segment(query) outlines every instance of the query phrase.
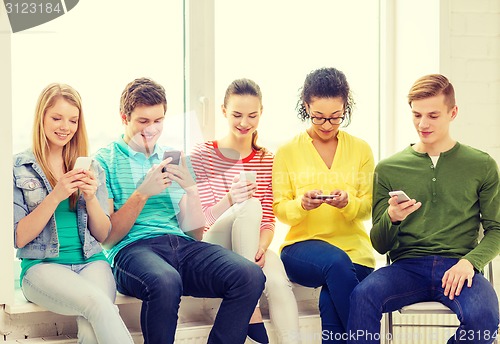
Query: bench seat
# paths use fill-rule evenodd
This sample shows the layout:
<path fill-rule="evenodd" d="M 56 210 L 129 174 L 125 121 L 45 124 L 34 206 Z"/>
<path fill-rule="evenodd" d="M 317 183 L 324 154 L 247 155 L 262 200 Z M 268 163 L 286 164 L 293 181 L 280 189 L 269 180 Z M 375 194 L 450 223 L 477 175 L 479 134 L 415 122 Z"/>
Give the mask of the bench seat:
<path fill-rule="evenodd" d="M 50 312 L 41 307 L 26 300 L 21 290 L 17 289 L 15 293 L 15 302 L 10 305 L 5 305 L 1 314 L 0 333 L 4 335 L 5 343 L 17 343 L 32 344 L 39 343 L 48 344 L 52 343 L 57 344 L 76 343 L 76 322 L 74 316 L 64 316 Z M 176 343 L 182 344 L 206 342 L 209 333 L 215 316 L 221 301 L 220 299 L 198 298 L 183 296 L 181 302 L 176 337 Z M 299 310 L 299 322 L 302 336 L 319 338 L 315 341 L 305 340 L 309 343 L 320 343 L 321 328 L 318 307 L 319 290 L 295 285 L 294 290 Z M 136 343 L 143 343 L 142 334 L 140 330 L 140 314 L 141 300 L 118 293 L 115 302 L 120 310 L 120 314 L 131 333 Z M 263 317 L 271 342 L 276 343 L 276 336 L 269 320 L 269 314 L 267 300 L 263 297 L 260 304 Z"/>

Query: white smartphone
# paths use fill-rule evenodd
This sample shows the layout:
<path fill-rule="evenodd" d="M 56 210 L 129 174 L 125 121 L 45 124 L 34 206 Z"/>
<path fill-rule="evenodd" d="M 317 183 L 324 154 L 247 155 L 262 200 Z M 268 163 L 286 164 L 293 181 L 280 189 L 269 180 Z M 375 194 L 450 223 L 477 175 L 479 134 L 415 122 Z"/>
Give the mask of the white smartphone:
<path fill-rule="evenodd" d="M 313 198 L 317 199 L 321 199 L 323 200 L 330 199 L 334 199 L 338 196 L 330 194 L 319 194 L 321 195 L 317 195 Z"/>
<path fill-rule="evenodd" d="M 397 196 L 397 202 L 398 204 L 404 202 L 409 201 L 410 199 L 408 195 L 403 191 L 399 190 L 395 190 L 397 191 L 390 191 L 389 194 L 391 197 L 396 196 Z"/>
<path fill-rule="evenodd" d="M 243 171 L 245 172 L 240 172 L 240 178 L 239 176 L 240 181 L 248 181 L 254 183 L 256 182 L 256 172 L 254 171 Z"/>
<path fill-rule="evenodd" d="M 73 169 L 79 169 L 90 170 L 92 159 L 91 157 L 86 157 L 80 156 L 82 157 L 77 157 Z"/>

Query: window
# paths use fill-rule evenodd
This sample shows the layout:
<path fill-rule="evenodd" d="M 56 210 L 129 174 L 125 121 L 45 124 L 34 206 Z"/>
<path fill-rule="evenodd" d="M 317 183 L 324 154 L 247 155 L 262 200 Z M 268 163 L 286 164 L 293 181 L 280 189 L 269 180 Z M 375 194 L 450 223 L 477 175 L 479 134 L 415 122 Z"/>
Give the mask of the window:
<path fill-rule="evenodd" d="M 169 133 L 168 144 L 182 148 L 184 141 L 184 71 L 183 0 L 171 1 L 153 0 L 145 2 L 116 2 L 87 0 L 78 2 L 76 7 L 59 18 L 36 27 L 9 35 L 1 35 L 2 54 L 10 51 L 10 66 L 2 65 L 12 76 L 11 80 L 2 78 L 2 84 L 8 91 L 8 101 L 1 103 L 8 113 L 12 112 L 12 149 L 10 144 L 2 148 L 3 156 L 7 157 L 31 147 L 33 118 L 37 99 L 43 88 L 52 82 L 66 83 L 74 87 L 82 96 L 84 113 L 89 137 L 91 154 L 123 134 L 119 112 L 120 95 L 126 84 L 137 77 L 150 77 L 166 87 L 168 109 L 165 126 Z M 12 278 L 2 278 L 0 285 L 1 304 L 10 298 L 12 291 Z M 2 256 L 1 276 L 10 276 L 10 260 Z M 0 252 L 12 252 L 12 232 L 5 230 L 3 235 L 11 241 L 1 240 L 8 243 Z M 1 16 L 2 29 L 6 32 L 10 31 L 7 17 L 2 9 Z M 11 180 L 12 172 L 9 165 L 2 173 L 7 173 L 3 180 Z M 12 228 L 12 218 L 6 217 L 4 228 Z M 12 209 L 12 199 L 6 200 L 4 209 Z M 10 130 L 1 128 L 8 131 L 4 137 L 10 138 Z M 13 277 L 18 280 L 19 274 L 16 270 Z M 160 143 L 165 144 L 166 134 Z M 12 185 L 6 185 L 10 191 Z M 13 285 L 18 286 L 17 280 Z"/>
<path fill-rule="evenodd" d="M 118 2 L 87 0 L 78 2 L 76 7 L 62 16 L 45 24 L 12 35 L 12 78 L 13 148 L 14 152 L 22 151 L 31 145 L 31 128 L 36 101 L 43 88 L 51 82 L 67 83 L 81 93 L 92 153 L 123 133 L 119 114 L 120 95 L 126 84 L 135 78 L 145 76 L 154 79 L 166 88 L 168 107 L 167 125 L 171 133 L 183 134 L 184 88 L 183 61 L 183 0 L 167 1 L 155 0 L 144 2 Z"/>
<path fill-rule="evenodd" d="M 300 89 L 308 72 L 321 67 L 334 67 L 344 72 L 351 87 L 356 104 L 351 125 L 345 130 L 369 142 L 377 157 L 378 145 L 379 22 L 379 1 L 314 0 L 301 2 L 256 0 L 251 2 L 227 0 L 216 0 L 215 5 L 215 71 L 216 137 L 221 137 L 227 130 L 220 109 L 226 87 L 234 79 L 244 77 L 252 79 L 259 84 L 263 93 L 264 112 L 259 127 L 259 139 L 261 144 L 274 152 L 280 143 L 287 141 L 302 128 L 295 109 Z"/>

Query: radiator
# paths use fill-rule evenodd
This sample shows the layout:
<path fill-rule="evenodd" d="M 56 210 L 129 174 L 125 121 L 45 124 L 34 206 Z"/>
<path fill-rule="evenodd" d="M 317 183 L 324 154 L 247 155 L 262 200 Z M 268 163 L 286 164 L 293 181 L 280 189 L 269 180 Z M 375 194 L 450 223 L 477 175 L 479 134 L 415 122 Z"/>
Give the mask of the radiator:
<path fill-rule="evenodd" d="M 393 333 L 392 344 L 406 343 L 427 344 L 446 343 L 449 338 L 454 335 L 459 324 L 455 315 L 435 314 L 408 314 L 402 315 L 397 312 L 393 312 Z M 388 339 L 387 335 L 382 339 Z"/>
<path fill-rule="evenodd" d="M 302 344 L 321 344 L 321 324 L 319 316 L 305 316 L 300 318 L 299 322 Z M 199 328 L 186 330 L 186 329 L 181 332 L 177 332 L 176 337 L 175 344 L 205 344 L 208 338 L 210 327 L 205 328 Z M 273 329 L 268 320 L 265 320 L 266 327 L 269 335 L 270 343 L 277 343 L 278 341 Z M 248 339 L 245 344 L 249 344 L 251 343 Z"/>

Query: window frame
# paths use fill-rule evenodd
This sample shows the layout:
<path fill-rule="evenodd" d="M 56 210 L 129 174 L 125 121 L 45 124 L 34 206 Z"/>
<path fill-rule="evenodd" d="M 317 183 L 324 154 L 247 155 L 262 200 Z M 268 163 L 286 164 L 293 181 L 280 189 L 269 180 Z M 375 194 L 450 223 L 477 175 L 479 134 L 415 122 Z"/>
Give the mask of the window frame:
<path fill-rule="evenodd" d="M 2 229 L 0 237 L 0 276 L 2 276 L 0 284 L 0 304 L 5 304 L 12 303 L 14 299 L 14 271 L 12 262 L 13 232 L 7 230 L 12 227 L 13 219 L 13 192 L 5 192 L 0 199 L 0 209 L 3 209 L 3 213 L 0 219 L 0 225 Z M 5 114 L 12 114 L 12 99 L 11 80 L 12 76 L 11 67 L 11 33 L 7 34 L 0 34 L 0 51 L 2 51 L 2 59 L 3 63 L 0 64 L 0 75 L 5 76 L 1 78 L 0 87 L 0 113 Z M 0 147 L 0 156 L 4 157 L 4 161 L 0 166 L 0 183 L 2 183 L 2 190 L 11 190 L 12 162 L 12 116 L 3 116 L 3 125 L 0 126 L 0 136 L 2 140 Z M 0 11 L 0 32 L 10 32 L 11 30 L 8 18 L 5 11 Z"/>

